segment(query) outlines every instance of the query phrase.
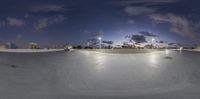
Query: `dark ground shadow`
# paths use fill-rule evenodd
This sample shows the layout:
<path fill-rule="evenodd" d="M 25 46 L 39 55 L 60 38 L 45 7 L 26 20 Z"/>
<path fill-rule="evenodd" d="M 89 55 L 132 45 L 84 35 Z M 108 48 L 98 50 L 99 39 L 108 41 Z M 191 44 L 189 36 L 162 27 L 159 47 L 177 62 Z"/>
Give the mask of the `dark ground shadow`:
<path fill-rule="evenodd" d="M 169 56 L 165 56 L 167 57 L 164 57 L 164 59 L 172 60 L 173 58 Z"/>
<path fill-rule="evenodd" d="M 12 64 L 6 64 L 12 68 L 17 68 L 19 66 Z"/>

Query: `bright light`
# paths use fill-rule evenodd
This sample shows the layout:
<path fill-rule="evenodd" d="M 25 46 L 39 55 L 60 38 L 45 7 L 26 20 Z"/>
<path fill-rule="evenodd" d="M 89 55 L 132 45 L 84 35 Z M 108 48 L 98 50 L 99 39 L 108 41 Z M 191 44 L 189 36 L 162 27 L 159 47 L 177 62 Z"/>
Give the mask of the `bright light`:
<path fill-rule="evenodd" d="M 95 58 L 94 56 L 96 64 L 95 66 L 95 70 L 96 69 L 99 71 L 104 70 L 102 69 L 106 69 L 105 68 L 104 64 L 106 60 L 106 56 L 104 54 L 100 53 L 95 53 Z"/>
<path fill-rule="evenodd" d="M 150 62 L 155 64 L 156 62 L 157 64 L 157 57 L 155 53 L 152 53 L 150 56 Z"/>
<path fill-rule="evenodd" d="M 151 40 L 152 46 L 152 50 L 154 48 L 154 44 L 155 38 L 152 38 Z"/>
<path fill-rule="evenodd" d="M 180 47 L 179 50 L 182 51 L 183 49 L 183 47 Z"/>
<path fill-rule="evenodd" d="M 101 42 L 102 38 L 100 37 L 98 37 L 99 42 L 100 40 L 99 45 L 100 50 L 101 48 Z"/>
<path fill-rule="evenodd" d="M 169 54 L 169 50 L 167 48 L 165 51 L 166 56 L 167 55 Z"/>
<path fill-rule="evenodd" d="M 151 53 L 149 59 L 150 64 L 148 64 L 149 67 L 154 68 L 160 68 L 157 66 L 158 60 L 158 55 L 155 53 Z"/>
<path fill-rule="evenodd" d="M 102 38 L 100 37 L 98 37 L 98 40 L 102 40 Z"/>
<path fill-rule="evenodd" d="M 152 42 L 156 41 L 155 40 L 155 38 L 152 38 Z"/>

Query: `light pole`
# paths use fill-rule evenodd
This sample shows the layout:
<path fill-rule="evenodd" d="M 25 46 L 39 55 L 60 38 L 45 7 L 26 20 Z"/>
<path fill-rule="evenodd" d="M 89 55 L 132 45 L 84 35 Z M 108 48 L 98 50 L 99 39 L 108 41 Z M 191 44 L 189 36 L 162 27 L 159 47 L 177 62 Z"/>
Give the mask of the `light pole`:
<path fill-rule="evenodd" d="M 102 38 L 100 37 L 98 37 L 99 43 L 99 47 L 101 50 L 101 44 Z"/>
<path fill-rule="evenodd" d="M 155 38 L 152 38 L 151 40 L 152 46 L 152 50 L 154 45 L 155 44 L 153 44 L 155 40 Z"/>

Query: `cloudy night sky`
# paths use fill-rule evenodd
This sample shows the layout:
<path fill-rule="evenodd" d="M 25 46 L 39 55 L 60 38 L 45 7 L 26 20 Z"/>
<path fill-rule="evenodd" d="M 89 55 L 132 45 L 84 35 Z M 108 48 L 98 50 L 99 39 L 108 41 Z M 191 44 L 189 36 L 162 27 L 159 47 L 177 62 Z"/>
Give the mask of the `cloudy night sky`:
<path fill-rule="evenodd" d="M 81 44 L 89 38 L 93 37 L 99 34 L 103 35 L 103 40 L 113 40 L 115 44 L 119 44 L 126 41 L 125 36 L 132 34 L 136 34 L 141 31 L 147 31 L 159 36 L 157 39 L 172 42 L 192 44 L 200 43 L 200 2 L 192 0 L 0 0 L 0 39 L 3 43 L 9 41 L 21 44 L 25 44 L 29 42 L 36 42 L 40 44 L 70 43 L 73 44 Z"/>

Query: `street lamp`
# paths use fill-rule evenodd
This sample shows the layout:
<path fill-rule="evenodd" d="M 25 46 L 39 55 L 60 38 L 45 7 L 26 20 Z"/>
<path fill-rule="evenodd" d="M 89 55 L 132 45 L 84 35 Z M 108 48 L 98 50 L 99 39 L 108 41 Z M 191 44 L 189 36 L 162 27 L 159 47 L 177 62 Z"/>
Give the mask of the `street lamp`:
<path fill-rule="evenodd" d="M 152 49 L 154 45 L 155 44 L 153 44 L 155 40 L 155 38 L 153 38 L 151 39 L 152 45 Z"/>
<path fill-rule="evenodd" d="M 183 47 L 180 47 L 179 49 L 180 53 L 182 53 Z"/>
<path fill-rule="evenodd" d="M 99 43 L 99 47 L 101 50 L 101 44 L 102 38 L 100 37 L 98 37 Z"/>
<path fill-rule="evenodd" d="M 182 51 L 183 49 L 183 47 L 180 47 L 179 50 Z"/>

